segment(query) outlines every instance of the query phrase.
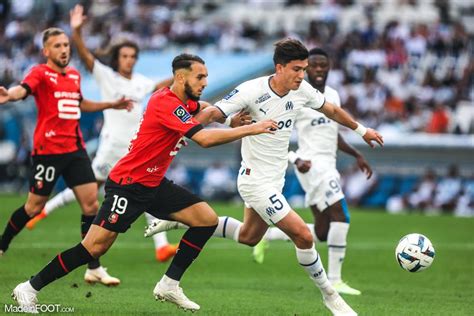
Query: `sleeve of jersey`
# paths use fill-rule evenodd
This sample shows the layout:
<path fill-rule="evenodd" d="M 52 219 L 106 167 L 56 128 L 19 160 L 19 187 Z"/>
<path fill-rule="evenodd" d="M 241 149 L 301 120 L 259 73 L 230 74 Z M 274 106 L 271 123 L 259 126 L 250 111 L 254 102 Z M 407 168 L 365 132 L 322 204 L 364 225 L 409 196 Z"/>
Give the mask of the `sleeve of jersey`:
<path fill-rule="evenodd" d="M 307 104 L 306 102 L 305 106 L 313 109 L 319 109 L 323 106 L 325 102 L 325 98 L 323 94 L 318 90 L 314 88 L 308 83 L 305 81 L 303 81 L 302 86 L 302 88 L 308 99 Z"/>
<path fill-rule="evenodd" d="M 242 91 L 244 86 L 240 85 L 225 96 L 222 100 L 218 101 L 215 105 L 222 113 L 226 117 L 247 107 L 247 101 L 245 97 L 246 92 Z"/>
<path fill-rule="evenodd" d="M 97 82 L 102 83 L 108 81 L 114 74 L 113 69 L 103 64 L 96 59 L 95 59 L 93 68 L 92 73 L 93 76 Z"/>
<path fill-rule="evenodd" d="M 196 120 L 195 120 L 183 105 L 177 104 L 166 104 L 162 103 L 156 107 L 156 116 L 158 123 L 159 123 L 169 129 L 177 132 L 186 137 L 190 138 L 204 127 Z"/>
<path fill-rule="evenodd" d="M 33 67 L 27 74 L 24 78 L 21 83 L 21 86 L 27 90 L 27 96 L 30 94 L 35 94 L 42 79 L 42 72 L 38 70 L 38 68 L 37 67 Z"/>

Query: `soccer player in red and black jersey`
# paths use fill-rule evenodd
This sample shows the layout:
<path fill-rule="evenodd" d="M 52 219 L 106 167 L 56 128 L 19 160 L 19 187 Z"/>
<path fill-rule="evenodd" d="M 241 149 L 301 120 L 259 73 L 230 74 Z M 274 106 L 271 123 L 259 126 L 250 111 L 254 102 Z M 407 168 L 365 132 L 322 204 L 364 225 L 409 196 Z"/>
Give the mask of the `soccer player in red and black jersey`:
<path fill-rule="evenodd" d="M 70 49 L 69 40 L 64 31 L 58 28 L 48 28 L 43 33 L 43 53 L 47 60 L 46 64 L 41 64 L 34 66 L 19 85 L 8 89 L 0 86 L 0 104 L 25 98 L 30 94 L 34 96 L 36 105 L 38 109 L 38 118 L 34 136 L 32 158 L 33 173 L 30 177 L 30 190 L 26 203 L 14 212 L 8 222 L 0 239 L 0 256 L 4 254 L 8 248 L 12 239 L 22 230 L 27 222 L 42 210 L 58 178 L 62 175 L 67 185 L 72 188 L 82 209 L 81 226 L 82 237 L 88 231 L 98 210 L 97 191 L 97 184 L 92 170 L 90 161 L 84 148 L 84 143 L 79 125 L 81 111 L 98 111 L 109 108 L 124 109 L 130 109 L 131 104 L 130 100 L 122 99 L 115 102 L 94 102 L 83 98 L 80 86 L 81 77 L 78 71 L 68 65 L 70 58 Z M 99 260 L 90 263 L 85 277 L 89 282 L 110 281 L 110 285 L 116 285 L 121 282 L 115 278 L 110 277 L 100 265 Z"/>
<path fill-rule="evenodd" d="M 130 151 L 113 167 L 105 186 L 105 199 L 93 224 L 82 242 L 58 255 L 30 280 L 20 284 L 13 290 L 13 296 L 22 308 L 34 309 L 37 293 L 45 286 L 80 266 L 85 264 L 104 254 L 112 245 L 119 233 L 126 232 L 132 223 L 145 211 L 158 218 L 175 220 L 187 224 L 189 228 L 182 237 L 177 252 L 165 274 L 155 287 L 153 292 L 156 299 L 169 301 L 185 309 L 194 311 L 200 309 L 199 305 L 188 299 L 179 286 L 179 281 L 186 270 L 197 257 L 217 226 L 218 220 L 217 216 L 210 206 L 198 197 L 164 177 L 166 170 L 184 143 L 183 136 L 191 139 L 203 147 L 209 147 L 230 142 L 251 135 L 271 133 L 278 128 L 276 122 L 269 120 L 230 129 L 203 129 L 202 125 L 192 117 L 204 106 L 197 102 L 207 84 L 207 70 L 203 60 L 196 55 L 182 54 L 174 58 L 172 64 L 174 82 L 171 88 L 165 88 L 154 93 L 150 99 L 137 133 L 131 142 Z"/>

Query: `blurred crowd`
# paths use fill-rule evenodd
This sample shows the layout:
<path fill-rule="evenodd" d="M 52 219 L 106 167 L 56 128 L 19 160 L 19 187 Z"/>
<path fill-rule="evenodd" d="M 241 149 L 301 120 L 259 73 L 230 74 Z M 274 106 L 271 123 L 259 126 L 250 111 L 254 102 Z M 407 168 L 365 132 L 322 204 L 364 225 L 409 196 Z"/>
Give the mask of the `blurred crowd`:
<path fill-rule="evenodd" d="M 452 9 L 449 1 L 432 1 L 396 0 L 388 1 L 395 9 L 402 8 L 412 16 L 412 21 L 401 17 L 400 21 L 388 18 L 380 20 L 386 10 L 390 10 L 385 1 L 313 0 L 277 0 L 273 1 L 253 0 L 229 2 L 219 0 L 207 1 L 177 0 L 88 0 L 82 1 L 58 0 L 44 1 L 24 0 L 20 1 L 0 0 L 0 85 L 8 86 L 19 81 L 29 65 L 41 61 L 41 30 L 52 25 L 69 30 L 68 11 L 78 1 L 86 7 L 89 20 L 84 30 L 87 44 L 98 56 L 105 55 L 110 45 L 125 38 L 135 40 L 143 50 L 161 50 L 193 47 L 223 51 L 252 51 L 266 49 L 270 50 L 274 40 L 287 36 L 299 37 L 309 47 L 322 46 L 331 53 L 333 68 L 328 83 L 339 90 L 344 107 L 367 125 L 378 127 L 383 133 L 417 132 L 440 133 L 474 133 L 473 84 L 474 67 L 472 37 L 458 16 L 462 13 Z M 431 18 L 415 17 L 418 11 L 433 13 Z M 344 24 L 348 14 L 359 23 Z M 272 20 L 279 18 L 278 12 L 283 12 L 285 20 L 280 23 Z M 259 12 L 267 13 L 264 22 Z M 306 19 L 299 18 L 303 12 Z M 268 14 L 269 9 L 277 13 Z"/>

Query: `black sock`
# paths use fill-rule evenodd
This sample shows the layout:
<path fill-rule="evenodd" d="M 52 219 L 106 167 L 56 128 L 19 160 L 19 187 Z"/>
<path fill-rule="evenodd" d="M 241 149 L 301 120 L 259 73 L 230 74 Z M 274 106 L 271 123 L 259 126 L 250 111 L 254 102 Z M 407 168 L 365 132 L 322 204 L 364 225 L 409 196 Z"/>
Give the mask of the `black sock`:
<path fill-rule="evenodd" d="M 27 222 L 32 218 L 27 214 L 23 205 L 19 208 L 12 214 L 10 219 L 6 226 L 2 236 L 0 240 L 0 250 L 6 251 L 7 250 L 12 239 L 23 229 Z"/>
<path fill-rule="evenodd" d="M 86 215 L 81 215 L 81 233 L 82 239 L 84 238 L 88 231 L 95 217 L 95 215 L 90 216 Z M 99 267 L 101 265 L 99 260 L 98 258 L 93 260 L 88 263 L 88 268 L 91 269 L 95 269 Z"/>
<path fill-rule="evenodd" d="M 181 239 L 178 250 L 165 274 L 171 279 L 179 281 L 186 270 L 198 256 L 203 247 L 212 235 L 217 227 L 217 225 L 213 226 L 201 227 L 192 227 L 187 230 Z"/>
<path fill-rule="evenodd" d="M 39 290 L 50 283 L 64 276 L 78 267 L 87 263 L 94 259 L 82 244 L 81 243 L 59 254 L 51 261 L 36 275 L 30 280 L 30 283 L 34 289 Z"/>

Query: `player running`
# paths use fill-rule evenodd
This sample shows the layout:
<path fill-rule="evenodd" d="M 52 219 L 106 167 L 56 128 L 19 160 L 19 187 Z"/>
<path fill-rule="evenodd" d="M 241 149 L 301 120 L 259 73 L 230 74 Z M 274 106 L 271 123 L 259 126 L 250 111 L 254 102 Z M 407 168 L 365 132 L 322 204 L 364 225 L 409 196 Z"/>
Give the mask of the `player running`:
<path fill-rule="evenodd" d="M 278 129 L 275 134 L 260 135 L 243 139 L 241 152 L 242 162 L 238 177 L 238 190 L 245 203 L 244 214 L 244 223 L 229 217 L 220 217 L 214 236 L 224 237 L 253 247 L 260 241 L 270 225 L 275 225 L 287 234 L 295 244 L 297 260 L 320 290 L 326 307 L 335 315 L 356 315 L 353 311 L 333 288 L 327 277 L 314 245 L 311 232 L 298 214 L 293 211 L 282 194 L 285 172 L 287 165 L 289 140 L 297 112 L 305 107 L 321 111 L 328 117 L 356 131 L 373 148 L 372 140 L 383 145 L 382 137 L 374 130 L 367 128 L 353 120 L 347 112 L 325 100 L 324 96 L 303 79 L 308 63 L 308 50 L 298 41 L 291 38 L 277 42 L 273 58 L 276 71 L 273 75 L 259 78 L 242 83 L 213 107 L 208 107 L 196 117 L 203 122 L 219 121 L 233 113 L 244 109 L 249 111 L 255 123 L 268 118 L 278 122 Z M 144 233 L 149 236 L 154 233 L 170 229 L 182 227 L 182 224 L 157 220 Z"/>
<path fill-rule="evenodd" d="M 20 284 L 13 290 L 13 296 L 24 310 L 35 310 L 37 301 L 36 294 L 46 285 L 102 255 L 111 247 L 118 235 L 127 231 L 130 226 L 145 210 L 156 217 L 182 222 L 190 227 L 182 237 L 178 250 L 165 274 L 155 287 L 153 293 L 156 299 L 172 302 L 182 309 L 195 311 L 200 309 L 199 305 L 187 298 L 178 284 L 187 269 L 197 257 L 216 228 L 218 220 L 217 216 L 210 206 L 198 197 L 164 177 L 166 170 L 184 143 L 183 136 L 191 139 L 203 147 L 209 147 L 230 142 L 251 135 L 274 133 L 277 125 L 274 121 L 268 120 L 231 129 L 213 129 L 205 130 L 193 116 L 200 111 L 199 98 L 207 84 L 207 70 L 203 60 L 196 55 L 182 54 L 174 58 L 172 63 L 174 82 L 171 88 L 162 89 L 152 95 L 142 119 L 137 133 L 132 139 L 130 151 L 112 168 L 105 186 L 105 199 L 91 228 L 82 242 L 58 255 L 30 280 Z"/>
<path fill-rule="evenodd" d="M 328 241 L 328 279 L 339 294 L 360 295 L 360 291 L 351 287 L 341 280 L 341 271 L 345 255 L 350 218 L 348 209 L 340 183 L 340 175 L 336 168 L 336 153 L 338 148 L 355 158 L 360 169 L 370 178 L 372 174 L 371 167 L 361 153 L 347 143 L 338 132 L 338 124 L 321 113 L 310 109 L 302 109 L 296 116 L 295 127 L 298 133 L 298 151 L 289 153 L 289 160 L 294 166 L 296 175 L 306 194 L 306 204 L 310 206 L 316 224 L 309 224 L 310 230 L 314 231 L 318 241 Z M 340 99 L 336 90 L 326 85 L 326 82 L 330 67 L 329 55 L 322 49 L 315 48 L 309 51 L 308 66 L 306 70 L 310 84 L 324 94 L 325 99 L 335 105 L 340 106 Z M 271 227 L 267 232 L 261 242 L 253 250 L 254 259 L 261 264 L 264 259 L 264 252 L 268 245 L 267 241 L 279 239 L 289 240 L 288 236 L 276 227 Z"/>
<path fill-rule="evenodd" d="M 43 33 L 43 55 L 47 58 L 47 63 L 34 66 L 19 85 L 10 88 L 0 87 L 0 104 L 23 99 L 32 94 L 35 98 L 35 102 L 38 109 L 38 120 L 34 134 L 32 157 L 32 167 L 33 171 L 30 177 L 30 191 L 25 204 L 13 212 L 0 239 L 0 256 L 6 252 L 12 240 L 24 227 L 28 221 L 42 210 L 58 178 L 62 175 L 68 187 L 72 189 L 82 209 L 81 224 L 81 231 L 83 238 L 89 229 L 98 210 L 97 191 L 97 186 L 89 158 L 84 148 L 84 143 L 79 125 L 81 111 L 100 111 L 106 109 L 132 109 L 132 103 L 127 99 L 122 98 L 118 101 L 94 102 L 83 98 L 80 86 L 81 80 L 80 73 L 72 67 L 68 66 L 70 59 L 70 48 L 68 36 L 60 28 L 48 28 Z M 92 283 L 99 282 L 109 285 L 118 285 L 120 280 L 109 275 L 101 265 L 97 258 L 89 263 L 85 276 L 85 280 Z"/>
<path fill-rule="evenodd" d="M 99 87 L 103 101 L 111 101 L 124 96 L 134 101 L 135 107 L 129 112 L 110 109 L 104 110 L 104 123 L 101 131 L 99 146 L 95 157 L 92 162 L 92 168 L 99 187 L 104 184 L 111 169 L 127 152 L 130 141 L 137 129 L 142 115 L 142 109 L 141 105 L 146 96 L 155 90 L 168 86 L 172 83 L 172 78 L 156 83 L 152 80 L 140 74 L 134 72 L 134 68 L 138 59 L 139 49 L 134 42 L 123 42 L 114 46 L 111 51 L 111 67 L 106 66 L 96 59 L 87 48 L 82 37 L 81 30 L 86 20 L 82 5 L 76 5 L 70 13 L 70 24 L 72 31 L 72 39 L 77 48 L 78 53 L 86 68 L 93 76 Z M 65 189 L 47 202 L 42 212 L 27 223 L 27 228 L 32 229 L 42 219 L 46 217 L 56 209 L 75 201 L 74 192 L 70 189 Z M 166 233 L 154 235 L 155 257 L 159 262 L 165 262 L 175 254 L 178 245 L 169 245 Z M 149 215 L 145 214 L 149 223 L 154 218 Z"/>

